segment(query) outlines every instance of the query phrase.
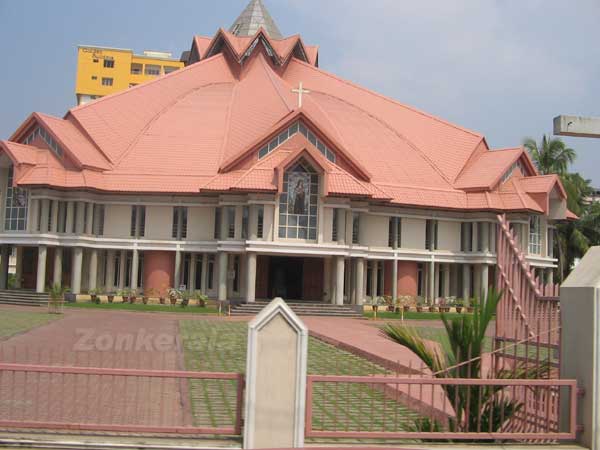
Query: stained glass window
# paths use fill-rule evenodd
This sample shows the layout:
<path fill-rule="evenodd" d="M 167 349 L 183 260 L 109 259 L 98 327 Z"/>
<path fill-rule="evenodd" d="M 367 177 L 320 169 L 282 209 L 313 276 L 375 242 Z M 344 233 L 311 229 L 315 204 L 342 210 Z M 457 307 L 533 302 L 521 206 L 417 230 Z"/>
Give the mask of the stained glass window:
<path fill-rule="evenodd" d="M 304 161 L 300 161 L 284 173 L 283 188 L 279 202 L 279 238 L 316 240 L 317 235 L 317 218 L 319 187 L 319 177 L 312 167 Z"/>

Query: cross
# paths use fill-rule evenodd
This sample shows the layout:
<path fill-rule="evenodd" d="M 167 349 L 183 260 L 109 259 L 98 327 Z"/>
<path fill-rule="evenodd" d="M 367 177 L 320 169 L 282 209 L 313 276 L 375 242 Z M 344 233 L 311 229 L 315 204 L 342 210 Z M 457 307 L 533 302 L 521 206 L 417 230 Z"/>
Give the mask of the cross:
<path fill-rule="evenodd" d="M 298 94 L 298 108 L 302 108 L 302 98 L 303 94 L 309 94 L 311 91 L 304 89 L 303 88 L 303 84 L 301 80 L 299 83 L 299 87 L 297 88 L 292 89 L 292 92 Z"/>

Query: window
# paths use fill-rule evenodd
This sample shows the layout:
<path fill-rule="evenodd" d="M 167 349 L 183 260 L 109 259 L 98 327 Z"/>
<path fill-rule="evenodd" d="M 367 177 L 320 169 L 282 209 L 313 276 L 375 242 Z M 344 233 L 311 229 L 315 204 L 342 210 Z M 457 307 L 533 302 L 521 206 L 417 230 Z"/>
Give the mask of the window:
<path fill-rule="evenodd" d="M 161 69 L 160 65 L 153 65 L 147 64 L 145 67 L 145 75 L 151 75 L 153 76 L 160 75 L 161 71 Z"/>
<path fill-rule="evenodd" d="M 540 217 L 536 215 L 530 217 L 529 226 L 529 253 L 538 255 L 541 254 L 541 234 Z"/>
<path fill-rule="evenodd" d="M 25 231 L 27 224 L 27 218 L 28 198 L 27 191 L 17 187 L 13 187 L 13 166 L 10 166 L 8 170 L 8 176 L 6 193 L 5 214 L 5 231 Z"/>
<path fill-rule="evenodd" d="M 390 217 L 389 221 L 388 234 L 388 246 L 393 248 L 397 248 L 401 247 L 401 218 L 395 217 Z"/>
<path fill-rule="evenodd" d="M 84 203 L 83 225 L 83 227 L 82 228 L 84 233 L 86 232 L 88 225 L 88 211 L 89 205 L 86 201 L 86 203 Z"/>
<path fill-rule="evenodd" d="M 332 209 L 333 216 L 332 217 L 332 241 L 335 242 L 338 240 L 338 218 L 337 209 Z"/>
<path fill-rule="evenodd" d="M 103 77 L 102 80 L 102 85 L 105 86 L 112 86 L 113 84 L 113 78 L 105 77 Z"/>
<path fill-rule="evenodd" d="M 57 231 L 60 233 L 65 233 L 66 231 L 67 206 L 67 202 L 63 201 L 59 201 L 58 204 L 58 220 Z"/>
<path fill-rule="evenodd" d="M 473 248 L 472 245 L 473 222 L 462 222 L 461 225 L 461 251 L 466 252 L 471 252 Z"/>
<path fill-rule="evenodd" d="M 214 276 L 215 262 L 215 258 L 214 254 L 212 254 L 208 256 L 207 268 L 207 288 L 208 290 L 212 290 L 214 286 Z"/>
<path fill-rule="evenodd" d="M 242 223 L 241 238 L 244 239 L 248 239 L 248 235 L 249 213 L 249 208 L 248 206 L 244 206 L 242 210 Z"/>
<path fill-rule="evenodd" d="M 171 66 L 164 66 L 164 73 L 167 74 L 171 73 L 179 69 L 177 68 L 179 67 Z"/>
<path fill-rule="evenodd" d="M 97 76 L 93 75 L 91 77 L 92 80 L 97 80 Z"/>
<path fill-rule="evenodd" d="M 55 204 L 56 202 L 52 200 L 49 200 L 48 214 L 47 221 L 47 231 L 50 232 L 52 231 L 52 224 L 53 210 L 56 206 Z"/>
<path fill-rule="evenodd" d="M 98 63 L 99 61 L 99 59 L 95 58 L 93 59 L 93 63 Z"/>
<path fill-rule="evenodd" d="M 195 275 L 194 282 L 194 286 L 196 290 L 200 290 L 202 287 L 202 266 L 203 262 L 202 259 L 202 255 L 198 255 L 198 257 L 196 260 Z"/>
<path fill-rule="evenodd" d="M 143 66 L 142 64 L 136 63 L 132 63 L 131 65 L 130 72 L 131 74 L 136 75 L 142 74 Z"/>
<path fill-rule="evenodd" d="M 232 239 L 235 238 L 235 207 L 230 206 L 226 208 L 228 233 L 227 237 Z"/>
<path fill-rule="evenodd" d="M 104 59 L 103 64 L 104 68 L 114 68 L 114 60 L 112 59 Z"/>
<path fill-rule="evenodd" d="M 359 243 L 360 231 L 360 213 L 354 212 L 352 218 L 352 242 L 353 244 L 357 244 Z"/>
<path fill-rule="evenodd" d="M 526 171 L 520 159 L 511 165 L 511 166 L 505 173 L 502 177 L 500 183 L 503 183 L 507 181 L 513 174 L 517 169 L 525 176 L 527 172 Z"/>
<path fill-rule="evenodd" d="M 173 216 L 172 233 L 172 237 L 178 239 L 186 239 L 187 235 L 187 207 L 176 206 L 178 207 L 173 207 Z"/>
<path fill-rule="evenodd" d="M 130 237 L 144 237 L 145 233 L 145 206 L 141 205 L 133 205 L 131 208 Z"/>
<path fill-rule="evenodd" d="M 261 159 L 270 153 L 294 135 L 299 132 L 307 139 L 330 161 L 335 163 L 336 159 L 335 154 L 311 131 L 300 121 L 293 124 L 274 138 L 267 144 L 258 150 L 258 158 Z"/>
<path fill-rule="evenodd" d="M 115 256 L 115 262 L 114 267 L 113 278 L 115 285 L 116 286 L 120 286 L 120 266 L 121 262 L 120 253 L 119 251 Z"/>
<path fill-rule="evenodd" d="M 418 263 L 417 266 L 417 296 L 422 297 L 424 294 L 424 267 L 423 263 Z"/>
<path fill-rule="evenodd" d="M 97 236 L 102 236 L 104 231 L 104 224 L 105 206 L 102 204 L 93 204 L 92 233 Z"/>
<path fill-rule="evenodd" d="M 71 230 L 68 231 L 71 233 L 76 233 L 77 229 L 78 208 L 78 202 L 73 202 L 73 210 L 72 223 Z"/>
<path fill-rule="evenodd" d="M 64 152 L 62 148 L 54 139 L 44 128 L 40 127 L 36 127 L 27 137 L 23 142 L 25 145 L 29 145 L 39 136 L 49 147 L 57 156 L 62 157 Z"/>
<path fill-rule="evenodd" d="M 214 231 L 213 233 L 214 239 L 220 239 L 221 219 L 221 208 L 217 207 L 216 206 L 215 211 Z"/>
<path fill-rule="evenodd" d="M 315 240 L 317 236 L 317 208 L 319 188 L 319 175 L 305 161 L 301 160 L 285 172 L 283 179 L 283 190 L 279 198 L 279 237 L 282 238 Z"/>
<path fill-rule="evenodd" d="M 438 221 L 436 220 L 428 219 L 426 222 L 426 249 L 432 251 L 438 249 Z"/>
<path fill-rule="evenodd" d="M 239 255 L 235 255 L 234 257 L 233 264 L 233 268 L 234 274 L 232 286 L 234 292 L 239 292 L 240 290 L 240 279 L 239 275 L 240 273 L 240 259 Z"/>
<path fill-rule="evenodd" d="M 264 235 L 264 229 L 263 231 L 264 225 L 264 205 L 261 205 L 257 207 L 258 211 L 257 212 L 257 238 L 262 239 Z"/>

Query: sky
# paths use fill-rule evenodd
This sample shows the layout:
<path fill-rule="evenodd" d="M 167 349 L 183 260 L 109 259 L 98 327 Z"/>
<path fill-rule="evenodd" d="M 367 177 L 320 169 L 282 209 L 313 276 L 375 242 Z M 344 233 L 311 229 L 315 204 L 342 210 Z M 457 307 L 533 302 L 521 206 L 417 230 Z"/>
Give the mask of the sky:
<path fill-rule="evenodd" d="M 307 44 L 320 46 L 320 67 L 404 103 L 485 135 L 491 149 L 519 146 L 526 136 L 540 140 L 544 133 L 552 134 L 552 117 L 563 114 L 600 116 L 600 0 L 554 1 L 550 0 L 263 0 L 284 35 L 300 34 Z M 194 34 L 213 36 L 219 27 L 228 28 L 246 5 L 247 0 L 104 0 L 97 2 L 78 0 L 0 0 L 0 54 L 3 58 L 0 88 L 0 139 L 6 139 L 33 110 L 61 116 L 74 105 L 77 45 L 93 45 L 130 48 L 137 52 L 145 50 L 167 50 L 178 56 L 189 48 Z M 564 138 L 565 142 L 579 155 L 573 168 L 600 188 L 600 139 Z"/>

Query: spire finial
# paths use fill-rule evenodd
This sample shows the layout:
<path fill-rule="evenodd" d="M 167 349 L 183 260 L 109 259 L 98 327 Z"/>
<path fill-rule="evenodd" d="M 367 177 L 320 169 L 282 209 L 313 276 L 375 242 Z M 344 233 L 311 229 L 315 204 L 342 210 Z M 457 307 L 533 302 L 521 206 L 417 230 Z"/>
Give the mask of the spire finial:
<path fill-rule="evenodd" d="M 277 26 L 262 1 L 263 0 L 250 0 L 249 3 L 232 25 L 228 31 L 237 36 L 254 36 L 261 26 L 271 38 L 278 39 L 282 39 L 283 37 Z"/>

